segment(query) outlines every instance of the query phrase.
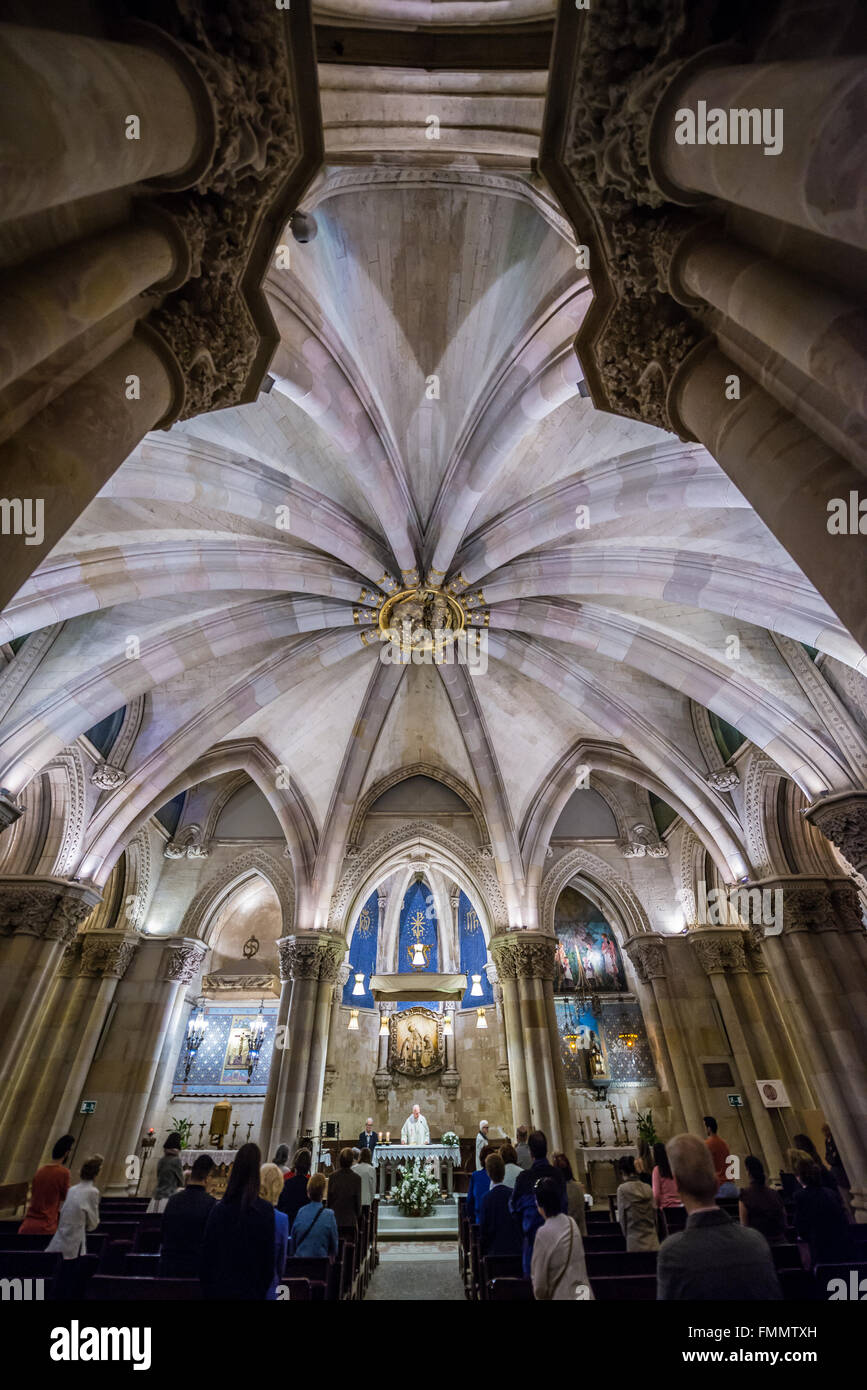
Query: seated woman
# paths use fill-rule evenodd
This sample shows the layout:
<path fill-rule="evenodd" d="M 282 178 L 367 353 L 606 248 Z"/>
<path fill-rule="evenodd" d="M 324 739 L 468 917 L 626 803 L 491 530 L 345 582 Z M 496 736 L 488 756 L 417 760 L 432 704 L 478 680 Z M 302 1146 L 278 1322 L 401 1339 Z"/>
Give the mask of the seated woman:
<path fill-rule="evenodd" d="M 536 1187 L 536 1199 L 539 1212 L 545 1223 L 536 1231 L 531 1263 L 531 1277 L 536 1300 L 560 1301 L 593 1300 L 593 1295 L 587 1274 L 582 1237 L 574 1220 L 562 1210 L 562 1186 L 554 1178 L 543 1178 Z"/>
<path fill-rule="evenodd" d="M 769 1244 L 780 1244 L 786 1241 L 786 1216 L 783 1203 L 778 1194 L 766 1186 L 765 1170 L 759 1159 L 751 1155 L 745 1159 L 745 1166 L 750 1179 L 749 1185 L 741 1189 L 739 1195 L 739 1216 L 741 1225 L 752 1227 L 764 1235 Z"/>
<path fill-rule="evenodd" d="M 567 1213 L 576 1223 L 583 1236 L 587 1236 L 585 1195 L 583 1185 L 574 1178 L 572 1167 L 566 1155 L 561 1152 L 554 1152 L 551 1158 L 551 1164 L 561 1172 L 565 1180 L 567 1196 Z"/>
<path fill-rule="evenodd" d="M 338 1231 L 334 1212 L 324 1205 L 328 1183 L 324 1174 L 316 1173 L 310 1176 L 307 1185 L 308 1203 L 300 1209 L 291 1228 L 290 1245 L 290 1258 L 335 1258 L 338 1248 Z"/>
<path fill-rule="evenodd" d="M 626 1241 L 627 1252 L 637 1251 L 658 1250 L 659 1246 L 654 1198 L 650 1185 L 644 1182 L 636 1170 L 636 1160 L 627 1155 L 618 1162 L 623 1179 L 617 1189 L 616 1199 L 617 1207 L 617 1218 Z"/>
<path fill-rule="evenodd" d="M 670 1167 L 665 1146 L 661 1141 L 653 1144 L 653 1153 L 654 1165 L 652 1173 L 652 1190 L 655 1203 L 658 1208 L 666 1208 L 679 1207 L 683 1205 Z"/>

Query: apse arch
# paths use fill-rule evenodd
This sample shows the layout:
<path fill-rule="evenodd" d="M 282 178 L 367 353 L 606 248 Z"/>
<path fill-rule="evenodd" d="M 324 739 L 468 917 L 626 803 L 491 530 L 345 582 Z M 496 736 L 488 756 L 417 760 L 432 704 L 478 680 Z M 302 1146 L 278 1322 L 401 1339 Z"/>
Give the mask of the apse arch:
<path fill-rule="evenodd" d="M 601 858 L 581 848 L 576 848 L 563 855 L 544 878 L 540 891 L 540 925 L 547 934 L 554 936 L 556 906 L 563 889 L 572 884 L 589 898 L 603 912 L 618 936 L 620 945 L 633 936 L 652 932 L 650 921 L 637 895 L 616 871 Z"/>
<path fill-rule="evenodd" d="M 452 772 L 433 764 L 419 762 L 403 766 L 377 779 L 358 800 L 351 820 L 348 835 L 348 846 L 353 848 L 358 846 L 367 816 L 374 805 L 386 791 L 413 777 L 424 777 L 440 783 L 455 793 L 466 805 L 473 818 L 479 837 L 479 844 L 484 844 L 488 838 L 484 813 L 481 802 L 465 781 Z"/>
<path fill-rule="evenodd" d="M 409 865 L 427 875 L 432 868 L 439 869 L 465 890 L 477 906 L 487 938 L 508 929 L 509 921 L 505 902 L 498 880 L 485 859 L 457 836 L 431 823 L 420 822 L 412 826 L 404 826 L 385 833 L 349 859 L 331 901 L 327 929 L 344 937 L 367 898 L 387 878 Z"/>
<path fill-rule="evenodd" d="M 283 921 L 282 936 L 293 933 L 295 922 L 295 889 L 290 875 L 285 868 L 266 851 L 256 848 L 241 854 L 206 881 L 187 908 L 179 929 L 180 935 L 207 941 L 218 911 L 241 884 L 256 875 L 265 879 L 275 891 L 280 905 Z"/>

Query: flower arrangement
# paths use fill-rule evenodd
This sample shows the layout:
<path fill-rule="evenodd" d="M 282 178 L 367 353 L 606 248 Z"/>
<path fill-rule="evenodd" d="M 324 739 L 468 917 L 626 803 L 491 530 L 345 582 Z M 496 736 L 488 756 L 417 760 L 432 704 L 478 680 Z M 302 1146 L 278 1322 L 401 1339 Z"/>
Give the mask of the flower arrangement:
<path fill-rule="evenodd" d="M 430 1215 L 440 1195 L 439 1183 L 425 1167 L 422 1159 L 409 1160 L 407 1167 L 399 1170 L 400 1180 L 394 1191 L 398 1207 L 403 1215 L 415 1217 Z"/>
<path fill-rule="evenodd" d="M 459 1139 L 456 1133 L 452 1131 L 447 1131 L 442 1135 L 441 1142 L 444 1146 L 451 1148 L 459 1148 Z"/>

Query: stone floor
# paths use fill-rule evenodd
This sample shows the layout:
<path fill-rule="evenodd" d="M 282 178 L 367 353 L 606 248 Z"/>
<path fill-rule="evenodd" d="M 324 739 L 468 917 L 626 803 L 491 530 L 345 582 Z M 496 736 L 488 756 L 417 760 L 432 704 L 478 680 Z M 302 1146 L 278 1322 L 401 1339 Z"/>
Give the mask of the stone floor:
<path fill-rule="evenodd" d="M 458 1266 L 457 1248 L 455 1242 L 426 1242 L 422 1245 L 415 1243 L 390 1242 L 388 1246 L 380 1248 L 380 1263 L 371 1280 L 366 1296 L 367 1301 L 464 1301 L 465 1296 Z"/>

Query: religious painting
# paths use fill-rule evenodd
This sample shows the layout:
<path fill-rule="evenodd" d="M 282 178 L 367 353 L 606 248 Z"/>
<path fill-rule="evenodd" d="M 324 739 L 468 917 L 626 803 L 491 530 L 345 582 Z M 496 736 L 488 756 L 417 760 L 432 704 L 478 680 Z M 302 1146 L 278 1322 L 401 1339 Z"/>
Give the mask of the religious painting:
<path fill-rule="evenodd" d="M 560 895 L 555 912 L 556 945 L 554 994 L 566 994 L 579 991 L 626 991 L 627 984 L 619 949 L 613 930 L 600 911 L 586 896 L 575 889 L 567 887 Z"/>
<path fill-rule="evenodd" d="M 247 1079 L 250 1056 L 249 1051 L 250 1029 L 250 1018 L 245 1015 L 232 1015 L 222 1069 L 221 1082 L 233 1081 L 237 1084 Z"/>
<path fill-rule="evenodd" d="M 392 1014 L 389 1023 L 389 1039 L 388 1062 L 389 1070 L 411 1077 L 419 1077 L 429 1075 L 441 1070 L 444 1064 L 444 1051 L 442 1033 L 442 1019 L 426 1007 L 414 1006 Z"/>

